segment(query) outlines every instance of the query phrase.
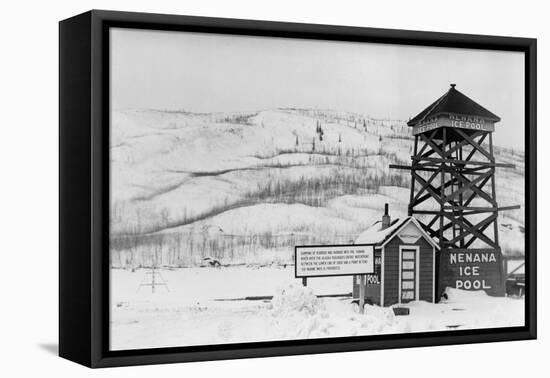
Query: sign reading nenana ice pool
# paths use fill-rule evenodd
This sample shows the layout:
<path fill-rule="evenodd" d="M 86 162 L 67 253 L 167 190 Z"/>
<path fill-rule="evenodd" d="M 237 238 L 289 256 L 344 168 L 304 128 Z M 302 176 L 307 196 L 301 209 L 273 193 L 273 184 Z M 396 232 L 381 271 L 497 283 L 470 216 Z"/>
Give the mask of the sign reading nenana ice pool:
<path fill-rule="evenodd" d="M 498 296 L 503 294 L 502 266 L 500 250 L 494 249 L 445 249 L 440 252 L 440 287 L 442 291 L 447 287 L 452 287 L 464 290 L 484 290 L 490 295 Z"/>
<path fill-rule="evenodd" d="M 310 277 L 333 276 L 368 274 L 374 273 L 374 245 L 338 245 L 336 246 L 295 246 L 295 261 L 296 277 Z"/>

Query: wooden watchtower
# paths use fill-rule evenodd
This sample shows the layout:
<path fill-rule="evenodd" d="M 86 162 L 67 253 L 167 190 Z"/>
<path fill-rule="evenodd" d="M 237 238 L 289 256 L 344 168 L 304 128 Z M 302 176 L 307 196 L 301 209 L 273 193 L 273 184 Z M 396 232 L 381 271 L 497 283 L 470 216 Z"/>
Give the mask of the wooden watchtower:
<path fill-rule="evenodd" d="M 414 149 L 411 166 L 391 165 L 392 168 L 406 169 L 411 171 L 410 201 L 408 207 L 408 214 L 417 218 L 428 233 L 440 246 L 437 265 L 438 296 L 447 286 L 470 290 L 484 290 L 492 295 L 504 295 L 503 277 L 497 219 L 499 211 L 514 209 L 519 206 L 499 207 L 496 200 L 495 177 L 496 168 L 514 168 L 511 164 L 496 163 L 493 151 L 493 133 L 500 118 L 460 92 L 452 85 L 446 93 L 408 122 L 414 137 Z"/>

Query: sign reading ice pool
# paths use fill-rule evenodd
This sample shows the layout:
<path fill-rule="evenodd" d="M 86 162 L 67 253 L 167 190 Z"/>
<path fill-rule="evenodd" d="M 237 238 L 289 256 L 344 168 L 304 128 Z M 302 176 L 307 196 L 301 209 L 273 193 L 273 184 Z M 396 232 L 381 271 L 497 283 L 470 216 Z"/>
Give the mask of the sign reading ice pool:
<path fill-rule="evenodd" d="M 374 245 L 338 245 L 334 246 L 295 246 L 295 275 L 297 278 L 302 277 L 311 277 L 334 276 L 369 274 L 374 273 Z"/>

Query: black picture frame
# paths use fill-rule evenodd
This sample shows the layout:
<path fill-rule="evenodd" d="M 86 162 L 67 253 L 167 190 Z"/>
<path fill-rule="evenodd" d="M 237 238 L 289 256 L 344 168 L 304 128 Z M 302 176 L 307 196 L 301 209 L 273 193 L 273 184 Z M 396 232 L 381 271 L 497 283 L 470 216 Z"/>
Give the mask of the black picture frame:
<path fill-rule="evenodd" d="M 99 367 L 291 355 L 488 342 L 535 339 L 537 327 L 536 306 L 536 88 L 536 39 L 320 25 L 106 11 L 93 10 L 60 22 L 59 27 L 59 204 L 59 356 L 90 367 Z M 296 38 L 444 47 L 514 51 L 525 52 L 525 120 L 526 250 L 530 251 L 526 256 L 526 324 L 522 327 L 451 331 L 424 333 L 287 341 L 116 351 L 108 351 L 109 296 L 109 273 L 106 267 L 109 250 L 108 214 L 109 178 L 108 144 L 109 110 L 108 29 L 114 27 Z"/>

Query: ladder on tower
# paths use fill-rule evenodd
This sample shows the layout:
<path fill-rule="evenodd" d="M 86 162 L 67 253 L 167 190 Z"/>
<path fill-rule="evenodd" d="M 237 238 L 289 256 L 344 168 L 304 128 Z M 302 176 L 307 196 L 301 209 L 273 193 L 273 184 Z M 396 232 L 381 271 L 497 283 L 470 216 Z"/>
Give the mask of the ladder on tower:
<path fill-rule="evenodd" d="M 451 200 L 452 204 L 455 208 L 453 211 L 453 216 L 462 220 L 463 220 L 463 201 L 462 199 L 464 195 L 460 194 L 457 199 Z M 463 232 L 462 227 L 458 224 L 453 222 L 452 229 L 452 241 Z M 460 190 L 462 186 L 460 184 L 458 180 L 454 179 L 451 183 L 450 187 L 451 193 Z M 454 159 L 458 160 L 462 160 L 462 155 L 461 150 L 456 150 L 454 154 Z M 454 168 L 460 171 L 461 167 Z M 461 240 L 460 244 L 463 244 L 463 240 Z"/>

